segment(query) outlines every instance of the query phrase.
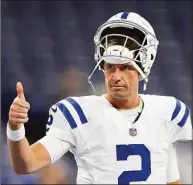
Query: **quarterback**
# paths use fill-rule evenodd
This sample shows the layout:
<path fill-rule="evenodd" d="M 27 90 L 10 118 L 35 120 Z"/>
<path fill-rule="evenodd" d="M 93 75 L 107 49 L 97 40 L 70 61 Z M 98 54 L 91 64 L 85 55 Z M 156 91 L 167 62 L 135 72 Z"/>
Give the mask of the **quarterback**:
<path fill-rule="evenodd" d="M 106 94 L 99 96 L 95 96 L 69 97 L 59 101 L 50 108 L 46 131 L 46 135 L 34 144 L 30 146 L 25 136 L 24 123 L 28 122 L 28 112 L 31 106 L 25 99 L 22 83 L 18 82 L 16 86 L 17 96 L 10 107 L 9 116 L 9 120 L 7 126 L 7 139 L 10 157 L 14 171 L 19 174 L 26 174 L 35 172 L 55 162 L 63 156 L 67 151 L 71 151 L 74 155 L 78 166 L 77 183 L 80 184 L 180 184 L 180 177 L 179 173 L 175 147 L 175 143 L 180 140 L 192 140 L 192 129 L 190 117 L 190 110 L 183 102 L 171 96 L 163 96 L 139 94 L 139 81 L 144 81 L 144 88 L 146 88 L 151 68 L 155 60 L 159 42 L 151 25 L 144 18 L 137 14 L 132 12 L 122 12 L 113 16 L 99 27 L 94 38 L 95 46 L 95 57 L 96 65 L 89 79 L 89 83 L 91 76 L 98 67 L 104 74 L 106 89 Z"/>

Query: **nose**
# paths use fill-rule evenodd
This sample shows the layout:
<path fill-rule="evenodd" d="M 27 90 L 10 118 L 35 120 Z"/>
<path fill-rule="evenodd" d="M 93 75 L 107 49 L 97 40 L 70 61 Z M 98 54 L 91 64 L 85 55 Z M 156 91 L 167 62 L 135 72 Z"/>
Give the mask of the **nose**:
<path fill-rule="evenodd" d="M 113 77 L 114 80 L 116 81 L 119 80 L 117 81 L 121 80 L 121 70 L 117 67 L 114 72 Z"/>

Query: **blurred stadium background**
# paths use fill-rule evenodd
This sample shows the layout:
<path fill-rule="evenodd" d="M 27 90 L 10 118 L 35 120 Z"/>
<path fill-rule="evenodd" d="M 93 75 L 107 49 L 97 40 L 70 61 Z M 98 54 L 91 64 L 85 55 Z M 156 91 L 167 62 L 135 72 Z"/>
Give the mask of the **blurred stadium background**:
<path fill-rule="evenodd" d="M 54 184 L 75 183 L 76 171 L 76 165 L 74 161 L 73 156 L 69 153 L 62 158 L 58 163 L 35 174 L 31 175 L 16 175 L 11 168 L 7 153 L 5 128 L 8 117 L 9 107 L 16 95 L 15 87 L 16 81 L 22 81 L 26 98 L 31 103 L 31 109 L 29 115 L 30 120 L 26 125 L 26 134 L 30 143 L 33 143 L 45 135 L 45 127 L 47 120 L 49 107 L 59 100 L 68 96 L 85 95 L 93 94 L 92 88 L 87 82 L 87 78 L 91 72 L 95 65 L 94 58 L 94 47 L 93 38 L 97 28 L 112 15 L 122 11 L 132 11 L 140 14 L 148 20 L 154 28 L 160 43 L 157 58 L 149 79 L 148 88 L 146 92 L 152 94 L 171 95 L 177 97 L 188 105 L 192 111 L 192 75 L 191 71 L 192 67 L 192 27 L 193 19 L 191 10 L 193 6 L 192 1 L 99 1 L 1 1 L 1 8 L 2 33 L 1 40 L 2 45 L 1 54 L 2 67 L 1 94 L 2 111 L 1 118 L 2 126 L 1 139 L 2 143 L 1 148 L 1 182 L 9 184 L 33 184 L 37 183 L 47 184 L 52 183 Z M 191 183 L 192 167 L 191 152 L 192 142 L 182 142 L 177 145 L 180 171 L 182 183 Z M 92 79 L 92 81 L 96 89 L 96 94 L 100 95 L 105 92 L 102 73 L 96 72 Z"/>

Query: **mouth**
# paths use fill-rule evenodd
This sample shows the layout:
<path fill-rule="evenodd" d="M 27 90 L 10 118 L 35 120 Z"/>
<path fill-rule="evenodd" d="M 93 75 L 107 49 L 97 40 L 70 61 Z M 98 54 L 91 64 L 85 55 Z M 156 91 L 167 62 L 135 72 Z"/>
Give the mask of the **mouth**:
<path fill-rule="evenodd" d="M 118 85 L 120 86 L 117 85 L 115 86 L 109 86 L 112 88 L 117 89 L 121 89 L 126 87 L 124 86 L 122 86 Z"/>

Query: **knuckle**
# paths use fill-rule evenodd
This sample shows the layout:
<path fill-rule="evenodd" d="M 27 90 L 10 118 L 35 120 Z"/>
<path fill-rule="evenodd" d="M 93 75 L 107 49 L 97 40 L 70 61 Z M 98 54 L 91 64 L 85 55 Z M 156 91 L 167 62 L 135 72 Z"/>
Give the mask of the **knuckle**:
<path fill-rule="evenodd" d="M 14 110 L 14 106 L 13 103 L 10 107 L 10 110 L 13 111 Z"/>
<path fill-rule="evenodd" d="M 16 100 L 17 102 L 17 96 L 13 101 L 13 104 Z"/>
<path fill-rule="evenodd" d="M 12 105 L 15 106 L 20 106 L 20 105 L 19 101 L 16 101 L 15 103 L 14 101 Z"/>
<path fill-rule="evenodd" d="M 27 116 L 24 120 L 24 123 L 26 123 L 29 119 Z"/>
<path fill-rule="evenodd" d="M 16 103 L 20 100 L 16 97 L 13 102 L 14 105 Z"/>
<path fill-rule="evenodd" d="M 12 112 L 9 112 L 9 116 L 11 119 L 12 115 Z"/>
<path fill-rule="evenodd" d="M 30 105 L 27 101 L 26 103 L 28 104 L 26 104 L 28 109 L 30 109 Z"/>

